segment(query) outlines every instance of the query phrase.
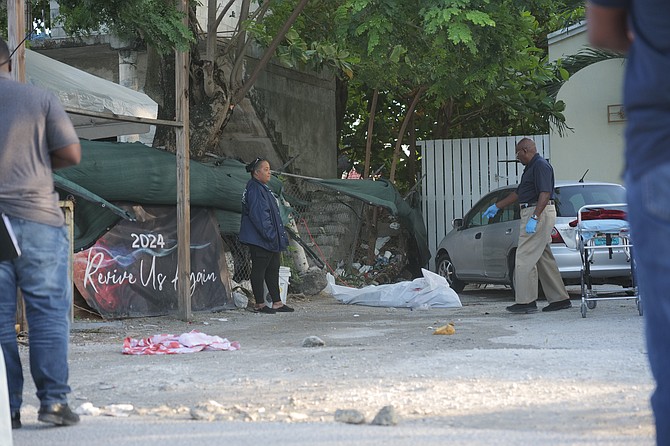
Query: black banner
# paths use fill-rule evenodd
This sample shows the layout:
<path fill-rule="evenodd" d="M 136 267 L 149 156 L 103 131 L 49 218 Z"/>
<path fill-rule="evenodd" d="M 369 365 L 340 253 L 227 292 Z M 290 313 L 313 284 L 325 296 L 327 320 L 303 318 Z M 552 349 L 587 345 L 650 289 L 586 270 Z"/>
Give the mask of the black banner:
<path fill-rule="evenodd" d="M 177 226 L 176 207 L 151 207 L 133 206 L 132 210 L 139 220 L 134 222 L 123 220 L 100 238 L 91 248 L 75 254 L 74 265 L 74 281 L 76 287 L 88 304 L 106 318 L 119 318 L 164 315 L 178 310 Z M 227 274 L 224 251 L 216 220 L 212 211 L 204 208 L 191 208 L 191 308 L 196 311 L 220 307 L 234 308 L 234 304 L 227 294 L 223 279 Z"/>

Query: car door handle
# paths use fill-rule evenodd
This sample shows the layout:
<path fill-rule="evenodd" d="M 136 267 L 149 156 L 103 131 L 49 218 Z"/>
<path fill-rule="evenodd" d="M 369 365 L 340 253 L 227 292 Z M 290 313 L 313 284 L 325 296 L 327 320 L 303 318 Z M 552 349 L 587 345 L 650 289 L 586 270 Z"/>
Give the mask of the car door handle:
<path fill-rule="evenodd" d="M 512 228 L 508 228 L 505 232 L 506 235 L 508 235 L 512 233 L 513 231 L 513 229 Z"/>
<path fill-rule="evenodd" d="M 482 233 L 480 232 L 475 235 L 475 239 L 481 239 L 482 235 Z"/>

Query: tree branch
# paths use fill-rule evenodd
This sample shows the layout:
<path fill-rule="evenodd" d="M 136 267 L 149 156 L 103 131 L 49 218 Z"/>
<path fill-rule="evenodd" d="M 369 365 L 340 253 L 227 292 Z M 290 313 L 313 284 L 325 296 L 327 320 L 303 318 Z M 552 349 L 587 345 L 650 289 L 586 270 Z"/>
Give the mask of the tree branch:
<path fill-rule="evenodd" d="M 215 24 L 215 29 L 218 29 L 218 27 L 230 8 L 232 7 L 236 0 L 229 0 L 228 4 L 226 4 L 220 14 L 217 16 Z M 216 6 L 217 1 L 218 0 L 209 0 L 210 4 L 213 1 Z"/>
<path fill-rule="evenodd" d="M 291 15 L 284 24 L 269 46 L 249 77 L 245 82 L 243 86 L 236 90 L 231 101 L 231 105 L 237 104 L 246 94 L 257 79 L 260 73 L 265 67 L 274 54 L 277 48 L 300 14 L 304 9 L 309 1 L 310 0 L 300 0 Z"/>
<path fill-rule="evenodd" d="M 394 151 L 389 179 L 391 183 L 395 183 L 395 173 L 400 151 L 402 144 L 403 137 L 406 131 L 408 124 L 411 120 L 410 117 L 414 112 L 421 96 L 426 90 L 428 88 L 421 86 L 416 92 L 411 103 L 409 108 L 403 120 L 399 133 Z"/>

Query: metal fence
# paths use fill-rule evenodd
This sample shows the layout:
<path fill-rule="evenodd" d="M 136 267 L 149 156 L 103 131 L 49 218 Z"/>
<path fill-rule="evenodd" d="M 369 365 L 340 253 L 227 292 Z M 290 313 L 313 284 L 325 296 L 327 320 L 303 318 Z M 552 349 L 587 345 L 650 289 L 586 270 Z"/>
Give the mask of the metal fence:
<path fill-rule="evenodd" d="M 368 205 L 361 200 L 345 195 L 304 178 L 282 175 L 284 196 L 292 210 L 292 220 L 287 229 L 293 244 L 282 255 L 282 265 L 291 268 L 290 292 L 301 292 L 300 274 L 308 268 L 315 267 L 324 269 L 335 277 L 337 283 L 355 287 L 371 284 L 391 283 L 412 278 L 411 262 L 407 254 L 413 250 L 413 238 L 388 211 L 380 207 Z M 225 234 L 223 238 L 227 248 L 226 254 L 234 288 L 238 286 L 250 291 L 249 279 L 251 268 L 251 263 L 247 247 L 241 244 L 235 234 Z M 301 263 L 300 259 L 306 259 L 306 263 Z"/>
<path fill-rule="evenodd" d="M 422 209 L 427 228 L 430 252 L 434 255 L 437 245 L 451 228 L 451 221 L 462 216 L 478 199 L 495 188 L 518 182 L 524 167 L 516 161 L 515 146 L 518 141 L 525 136 L 535 140 L 539 154 L 546 158 L 550 157 L 549 134 L 501 137 L 422 141 L 417 142 L 421 149 L 423 178 L 422 183 Z"/>

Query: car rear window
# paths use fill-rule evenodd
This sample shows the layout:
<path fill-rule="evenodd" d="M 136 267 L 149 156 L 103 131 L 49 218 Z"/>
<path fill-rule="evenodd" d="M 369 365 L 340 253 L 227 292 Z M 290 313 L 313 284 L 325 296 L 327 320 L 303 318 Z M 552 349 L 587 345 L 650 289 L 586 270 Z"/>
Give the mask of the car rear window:
<path fill-rule="evenodd" d="M 599 185 L 583 184 L 558 187 L 555 187 L 557 216 L 562 217 L 576 217 L 579 209 L 584 205 L 605 204 L 626 203 L 626 197 L 625 188 L 617 185 Z"/>

